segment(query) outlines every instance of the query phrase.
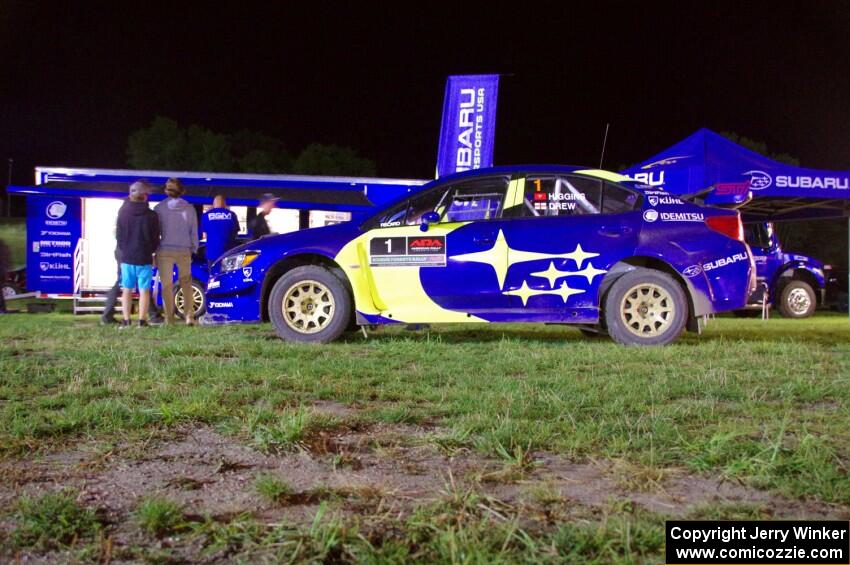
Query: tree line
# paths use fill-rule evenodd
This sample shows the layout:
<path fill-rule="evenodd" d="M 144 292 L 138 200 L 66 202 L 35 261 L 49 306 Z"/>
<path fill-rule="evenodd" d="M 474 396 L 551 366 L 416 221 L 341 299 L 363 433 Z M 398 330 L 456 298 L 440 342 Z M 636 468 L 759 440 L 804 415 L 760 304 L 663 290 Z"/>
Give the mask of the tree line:
<path fill-rule="evenodd" d="M 244 129 L 231 133 L 216 132 L 199 125 L 182 126 L 170 118 L 157 116 L 150 125 L 132 132 L 128 138 L 127 155 L 129 166 L 136 169 L 254 173 L 285 173 L 323 175 L 376 176 L 376 164 L 374 160 L 360 156 L 355 149 L 336 145 L 309 144 L 295 156 L 288 151 L 283 141 L 259 131 Z"/>

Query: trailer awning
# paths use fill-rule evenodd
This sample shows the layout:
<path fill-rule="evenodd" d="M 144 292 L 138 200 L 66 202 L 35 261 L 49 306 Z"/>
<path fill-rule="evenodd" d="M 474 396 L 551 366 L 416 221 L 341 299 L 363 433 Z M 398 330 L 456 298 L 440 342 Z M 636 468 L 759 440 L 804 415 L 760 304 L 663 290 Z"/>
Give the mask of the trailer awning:
<path fill-rule="evenodd" d="M 711 191 L 706 198 L 719 198 L 751 191 L 753 200 L 740 209 L 746 219 L 783 220 L 818 219 L 850 216 L 850 171 L 835 171 L 798 167 L 775 161 L 737 144 L 707 129 L 700 129 L 689 137 L 623 172 L 647 184 L 660 187 L 673 194 L 682 195 Z"/>
<path fill-rule="evenodd" d="M 182 197 L 193 204 L 211 204 L 214 197 L 219 194 L 224 195 L 230 204 L 252 206 L 257 205 L 264 194 L 270 193 L 279 198 L 278 206 L 285 208 L 308 209 L 319 209 L 333 211 L 360 211 L 372 208 L 373 204 L 361 190 L 347 189 L 314 188 L 307 186 L 303 188 L 283 188 L 279 186 L 236 186 L 221 184 L 207 184 L 197 185 L 183 184 L 188 192 Z M 106 182 L 51 181 L 40 185 L 26 186 L 8 186 L 8 192 L 12 194 L 37 194 L 63 196 L 113 198 L 125 198 L 128 193 L 128 183 Z M 153 201 L 165 199 L 164 184 L 150 183 L 155 188 L 150 198 Z"/>

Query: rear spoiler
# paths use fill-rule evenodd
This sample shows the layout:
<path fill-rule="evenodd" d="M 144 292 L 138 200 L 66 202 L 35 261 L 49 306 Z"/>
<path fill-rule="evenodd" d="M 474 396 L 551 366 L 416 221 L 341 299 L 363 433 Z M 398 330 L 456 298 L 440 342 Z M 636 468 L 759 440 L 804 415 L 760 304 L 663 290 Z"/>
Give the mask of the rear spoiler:
<path fill-rule="evenodd" d="M 692 193 L 678 196 L 682 200 L 701 205 L 727 209 L 737 209 L 749 203 L 753 198 L 753 193 L 749 188 L 749 182 L 745 183 L 719 183 L 714 186 Z"/>

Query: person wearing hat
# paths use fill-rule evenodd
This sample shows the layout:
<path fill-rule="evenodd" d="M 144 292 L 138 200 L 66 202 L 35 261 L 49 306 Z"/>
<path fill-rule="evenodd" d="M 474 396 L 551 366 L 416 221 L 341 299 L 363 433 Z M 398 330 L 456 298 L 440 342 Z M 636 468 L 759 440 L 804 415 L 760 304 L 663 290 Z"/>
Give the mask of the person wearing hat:
<path fill-rule="evenodd" d="M 151 187 L 146 181 L 140 180 L 130 185 L 129 198 L 120 208 L 116 225 L 116 254 L 120 259 L 120 264 L 123 313 L 122 328 L 131 326 L 130 315 L 132 308 L 132 294 L 134 290 L 139 289 L 139 327 L 146 326 L 153 270 L 153 255 L 160 241 L 160 227 L 158 217 L 149 207 L 147 202 Z"/>
<path fill-rule="evenodd" d="M 253 239 L 258 239 L 264 236 L 272 233 L 268 225 L 266 218 L 271 212 L 275 208 L 278 198 L 272 194 L 267 193 L 262 196 L 257 216 L 252 221 L 250 226 Z"/>
<path fill-rule="evenodd" d="M 155 206 L 154 210 L 159 217 L 161 236 L 159 247 L 156 253 L 156 261 L 161 280 L 163 295 L 162 299 L 165 312 L 165 324 L 173 324 L 175 320 L 175 312 L 173 282 L 173 274 L 175 266 L 177 267 L 179 284 L 184 296 L 186 305 L 190 307 L 193 294 L 191 284 L 191 257 L 198 249 L 198 219 L 194 207 L 181 197 L 186 193 L 181 182 L 178 178 L 172 178 L 167 181 L 165 188 L 167 198 Z M 195 325 L 193 309 L 186 307 L 185 318 L 187 325 Z"/>

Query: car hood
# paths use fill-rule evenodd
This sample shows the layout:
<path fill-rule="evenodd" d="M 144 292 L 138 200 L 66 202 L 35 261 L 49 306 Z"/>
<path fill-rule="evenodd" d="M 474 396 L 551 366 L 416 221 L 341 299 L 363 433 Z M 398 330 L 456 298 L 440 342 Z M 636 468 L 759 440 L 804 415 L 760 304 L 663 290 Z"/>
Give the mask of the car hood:
<path fill-rule="evenodd" d="M 345 222 L 339 224 L 297 231 L 284 234 L 277 234 L 265 236 L 259 239 L 248 242 L 228 251 L 227 255 L 231 255 L 248 250 L 264 252 L 272 252 L 278 256 L 288 254 L 293 251 L 299 250 L 321 252 L 332 256 L 349 241 L 361 233 L 358 223 L 352 222 Z"/>

